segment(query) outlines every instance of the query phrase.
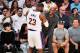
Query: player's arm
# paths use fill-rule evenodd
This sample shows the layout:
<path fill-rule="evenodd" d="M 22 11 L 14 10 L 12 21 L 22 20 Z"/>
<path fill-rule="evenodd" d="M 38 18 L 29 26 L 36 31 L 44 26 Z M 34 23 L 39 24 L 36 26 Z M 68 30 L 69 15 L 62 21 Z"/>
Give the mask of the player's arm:
<path fill-rule="evenodd" d="M 39 15 L 40 19 L 44 25 L 46 27 L 50 26 L 49 25 L 48 21 L 45 17 L 44 15 L 40 15 L 40 17 Z"/>

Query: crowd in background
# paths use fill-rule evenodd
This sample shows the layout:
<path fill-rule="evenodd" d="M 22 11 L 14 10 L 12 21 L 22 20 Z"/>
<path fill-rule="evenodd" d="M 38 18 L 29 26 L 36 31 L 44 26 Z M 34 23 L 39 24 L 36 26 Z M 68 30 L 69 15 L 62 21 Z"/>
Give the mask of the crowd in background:
<path fill-rule="evenodd" d="M 78 22 L 77 21 L 78 21 L 80 20 L 80 1 L 78 0 L 52 0 L 54 1 L 48 0 L 43 0 L 45 1 L 41 0 L 0 0 L 0 32 L 1 36 L 0 39 L 2 40 L 1 43 L 6 46 L 7 46 L 5 43 L 9 44 L 10 47 L 12 45 L 8 43 L 13 43 L 14 45 L 14 41 L 9 41 L 13 39 L 14 40 L 13 36 L 14 37 L 16 37 L 15 40 L 16 38 L 16 43 L 17 47 L 21 47 L 22 49 L 23 45 L 24 44 L 20 44 L 22 43 L 24 42 L 22 41 L 27 42 L 26 45 L 28 44 L 27 39 L 28 38 L 27 35 L 27 13 L 30 9 L 34 10 L 36 9 L 36 5 L 39 3 L 42 3 L 44 6 L 43 10 L 42 8 L 40 12 L 44 15 L 45 15 L 45 16 L 49 23 L 49 27 L 47 28 L 42 25 L 42 29 L 44 36 L 44 41 L 46 44 L 45 43 L 46 47 L 50 48 L 49 49 L 49 53 L 51 53 L 56 50 L 51 49 L 54 48 L 54 44 L 52 44 L 53 40 L 52 42 L 53 36 L 54 35 L 53 32 L 55 27 L 56 29 L 58 21 L 63 21 L 64 25 L 64 28 L 68 29 L 70 36 L 69 35 L 70 39 L 70 44 L 72 44 L 77 48 L 78 45 L 80 50 L 80 45 L 79 47 L 80 41 L 80 26 L 78 26 L 78 25 L 80 22 Z M 5 39 L 4 37 L 4 33 L 6 35 L 10 35 L 11 36 L 6 36 L 5 35 Z M 6 33 L 8 31 L 11 33 Z M 72 48 L 71 48 L 71 50 L 75 50 Z M 78 20 L 76 21 L 74 21 L 74 19 L 76 20 Z M 75 26 L 76 29 L 74 29 Z M 10 37 L 12 38 L 9 39 L 9 38 Z M 6 27 L 9 26 L 8 28 Z M 76 25 L 76 22 L 77 22 L 77 23 Z M 70 28 L 71 26 L 72 28 Z M 69 51 L 71 52 L 73 51 Z M 7 37 L 8 37 L 8 38 L 6 38 Z"/>

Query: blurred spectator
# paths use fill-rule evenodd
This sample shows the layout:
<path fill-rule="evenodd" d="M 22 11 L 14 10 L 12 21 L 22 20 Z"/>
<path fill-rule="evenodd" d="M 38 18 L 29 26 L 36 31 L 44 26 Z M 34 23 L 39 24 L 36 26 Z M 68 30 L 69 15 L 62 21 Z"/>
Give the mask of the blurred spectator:
<path fill-rule="evenodd" d="M 5 7 L 7 7 L 3 0 L 0 0 L 0 16 L 2 13 L 2 9 Z"/>
<path fill-rule="evenodd" d="M 64 28 L 68 28 L 67 29 L 70 27 L 70 20 L 69 16 L 67 16 L 65 12 L 66 12 L 66 10 L 65 6 L 61 6 L 59 9 L 59 15 L 58 13 L 59 21 L 64 21 Z"/>
<path fill-rule="evenodd" d="M 78 52 L 75 52 L 75 48 L 77 51 L 79 48 L 79 52 L 78 53 L 80 53 L 80 24 L 79 26 L 80 22 L 78 19 L 74 19 L 73 22 L 73 26 L 68 29 L 69 32 L 71 45 L 70 44 L 71 50 L 72 53 L 76 53 Z"/>
<path fill-rule="evenodd" d="M 9 7 L 10 9 L 13 1 L 17 1 L 18 0 L 13 0 L 9 2 Z"/>
<path fill-rule="evenodd" d="M 64 53 L 69 53 L 69 35 L 68 30 L 64 28 L 64 22 L 63 21 L 59 21 L 57 25 L 57 28 L 54 29 L 53 36 L 53 43 L 52 44 L 54 53 L 58 53 L 58 51 L 61 47 L 62 49 L 63 47 Z"/>
<path fill-rule="evenodd" d="M 25 0 L 19 0 L 18 3 L 19 7 L 24 8 L 24 6 Z"/>
<path fill-rule="evenodd" d="M 32 9 L 35 10 L 36 8 L 36 6 L 38 3 L 34 1 L 31 1 Z"/>
<path fill-rule="evenodd" d="M 9 7 L 10 9 L 13 1 L 17 1 L 18 2 L 18 6 L 22 8 L 23 8 L 23 6 L 25 2 L 25 0 L 13 0 L 9 2 Z"/>
<path fill-rule="evenodd" d="M 39 1 L 41 0 L 32 0 L 35 1 L 37 3 L 41 2 Z"/>
<path fill-rule="evenodd" d="M 70 5 L 69 0 L 63 0 L 62 6 L 65 6 L 66 10 L 69 11 L 70 11 Z"/>
<path fill-rule="evenodd" d="M 2 9 L 3 13 L 4 14 L 0 15 L 0 30 L 2 30 L 3 26 L 2 28 L 3 23 L 10 22 L 8 23 L 12 23 L 12 19 L 10 17 L 10 13 L 8 8 L 4 8 Z"/>
<path fill-rule="evenodd" d="M 7 12 L 6 17 L 5 16 L 2 20 L 2 24 L 3 24 L 7 22 L 11 24 L 13 23 L 12 19 L 10 15 L 10 12 Z"/>
<path fill-rule="evenodd" d="M 78 12 L 78 9 L 77 8 L 73 8 L 72 11 L 72 13 L 70 17 L 70 22 L 72 26 L 73 19 L 74 20 L 76 17 L 79 21 L 80 20 L 80 16 Z"/>
<path fill-rule="evenodd" d="M 18 9 L 18 2 L 17 1 L 13 1 L 11 7 L 10 11 L 11 15 L 15 15 L 17 13 Z"/>
<path fill-rule="evenodd" d="M 25 41 L 25 42 L 29 40 L 26 39 L 28 38 L 27 35 L 27 24 L 25 23 L 23 24 L 22 24 L 19 34 L 20 40 L 24 39 L 23 40 L 22 42 L 21 40 L 21 43 Z"/>
<path fill-rule="evenodd" d="M 3 1 L 6 5 L 7 7 L 8 5 L 8 1 L 7 0 L 3 0 Z"/>
<path fill-rule="evenodd" d="M 18 10 L 17 14 L 13 15 L 12 17 L 14 30 L 18 33 L 20 30 L 23 23 L 26 23 L 26 17 L 24 16 L 22 11 L 24 10 L 22 8 L 18 8 Z"/>
<path fill-rule="evenodd" d="M 53 0 L 53 2 L 55 2 L 58 6 L 59 7 L 62 5 L 63 1 L 64 0 Z"/>
<path fill-rule="evenodd" d="M 28 49 L 29 49 L 28 42 L 27 43 L 28 39 L 27 34 L 28 36 L 27 31 L 27 24 L 25 22 L 21 27 L 21 29 L 19 33 L 20 41 L 21 42 L 20 47 L 23 51 L 23 53 L 28 53 L 29 52 Z"/>
<path fill-rule="evenodd" d="M 49 23 L 49 27 L 47 28 L 44 27 L 44 25 L 42 29 L 44 34 L 45 35 L 47 40 L 48 40 L 47 45 L 48 43 L 49 53 L 52 53 L 53 50 L 51 49 L 52 47 L 52 37 L 54 28 L 57 26 L 58 18 L 55 12 L 56 9 L 53 7 L 49 10 L 51 11 L 45 14 L 46 18 L 47 19 Z"/>
<path fill-rule="evenodd" d="M 72 3 L 70 7 L 71 7 L 71 11 L 73 8 L 77 8 L 79 13 L 80 11 L 80 4 L 79 0 L 72 0 L 75 2 L 73 3 Z"/>
<path fill-rule="evenodd" d="M 8 52 L 5 50 L 9 50 L 14 52 L 16 52 L 12 50 L 15 48 L 13 48 L 15 40 L 15 34 L 13 30 L 12 31 L 12 27 L 10 23 L 4 23 L 3 26 L 4 28 L 2 32 L 1 33 L 1 41 L 3 48 L 2 48 L 4 52 Z"/>
<path fill-rule="evenodd" d="M 51 7 L 55 7 L 58 11 L 58 9 L 57 5 L 50 0 L 47 0 L 43 2 L 44 6 L 45 6 L 44 9 L 45 12 L 49 12 Z"/>
<path fill-rule="evenodd" d="M 27 15 L 26 14 L 29 10 L 31 7 L 32 9 L 31 0 L 25 0 L 25 4 L 24 5 L 25 7 L 23 9 L 23 15 Z"/>

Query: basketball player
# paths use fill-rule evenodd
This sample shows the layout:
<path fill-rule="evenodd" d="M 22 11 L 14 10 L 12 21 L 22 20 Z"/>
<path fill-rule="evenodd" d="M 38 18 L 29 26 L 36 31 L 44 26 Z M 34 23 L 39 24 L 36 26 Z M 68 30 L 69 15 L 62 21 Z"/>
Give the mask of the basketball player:
<path fill-rule="evenodd" d="M 46 28 L 47 27 L 49 26 L 49 25 L 47 20 L 44 15 L 41 14 L 41 12 L 44 7 L 45 6 L 41 3 L 39 3 L 38 5 L 37 3 L 36 10 L 31 10 L 28 12 L 27 19 L 27 23 L 28 31 L 28 35 L 29 49 L 29 53 L 30 53 L 34 52 L 31 50 L 35 47 L 38 51 L 38 53 L 43 53 L 42 47 L 43 48 L 42 44 L 41 37 L 42 26 L 40 25 L 44 24 Z"/>

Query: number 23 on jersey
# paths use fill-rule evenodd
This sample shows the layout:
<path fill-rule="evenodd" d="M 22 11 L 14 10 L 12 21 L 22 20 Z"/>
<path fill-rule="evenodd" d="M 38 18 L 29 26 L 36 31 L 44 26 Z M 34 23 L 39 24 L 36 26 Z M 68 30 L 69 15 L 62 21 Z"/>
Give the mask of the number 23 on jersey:
<path fill-rule="evenodd" d="M 30 18 L 29 19 L 29 24 L 34 26 L 35 24 L 36 26 L 36 19 Z"/>

